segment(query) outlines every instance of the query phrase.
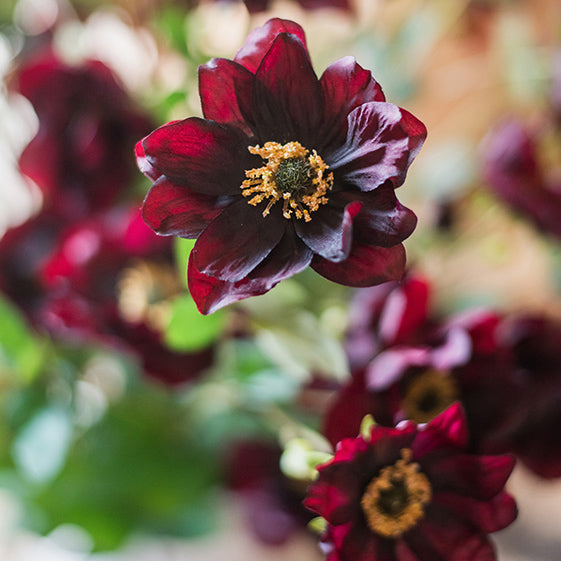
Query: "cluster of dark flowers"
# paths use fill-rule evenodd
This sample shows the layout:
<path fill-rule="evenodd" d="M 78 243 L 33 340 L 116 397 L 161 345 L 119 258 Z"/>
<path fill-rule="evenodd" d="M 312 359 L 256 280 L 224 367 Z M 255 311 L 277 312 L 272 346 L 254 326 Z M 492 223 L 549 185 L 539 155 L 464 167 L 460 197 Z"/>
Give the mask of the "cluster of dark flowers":
<path fill-rule="evenodd" d="M 173 352 L 166 347 L 162 338 L 166 299 L 182 291 L 181 282 L 176 278 L 171 240 L 155 236 L 142 220 L 139 208 L 140 200 L 131 193 L 130 184 L 135 172 L 130 160 L 136 139 L 151 128 L 149 116 L 134 104 L 109 68 L 99 61 L 89 60 L 76 67 L 62 62 L 49 46 L 28 57 L 18 68 L 13 87 L 31 102 L 39 120 L 39 131 L 19 157 L 20 171 L 42 191 L 42 206 L 39 212 L 23 224 L 7 231 L 0 241 L 0 289 L 19 307 L 33 327 L 60 340 L 76 344 L 93 341 L 129 352 L 138 357 L 146 373 L 169 384 L 181 383 L 195 377 L 212 362 L 212 348 L 192 353 Z"/>
<path fill-rule="evenodd" d="M 488 535 L 509 526 L 517 516 L 517 505 L 504 488 L 517 458 L 540 478 L 561 478 L 561 324 L 538 315 L 506 315 L 483 308 L 444 318 L 431 309 L 431 286 L 420 274 L 407 270 L 403 242 L 413 233 L 418 218 L 395 197 L 428 133 L 423 123 L 409 112 L 389 102 L 373 76 L 350 56 L 334 62 L 318 77 L 313 69 L 303 29 L 293 21 L 273 19 L 253 31 L 233 59 L 213 59 L 199 68 L 199 89 L 203 116 L 170 122 L 153 130 L 149 118 L 134 105 L 109 69 L 98 61 L 70 67 L 49 51 L 22 62 L 13 86 L 34 105 L 40 130 L 20 156 L 19 168 L 42 192 L 43 206 L 37 215 L 7 232 L 0 242 L 0 289 L 20 308 L 33 327 L 67 343 L 92 341 L 135 354 L 147 374 L 172 385 L 192 381 L 214 362 L 213 347 L 187 353 L 170 350 L 163 339 L 170 298 L 185 290 L 174 264 L 173 237 L 197 240 L 188 258 L 187 279 L 189 292 L 200 312 L 205 315 L 231 304 L 269 291 L 278 283 L 310 268 L 329 281 L 358 289 L 350 307 L 345 346 L 352 374 L 346 383 L 326 387 L 331 397 L 320 431 L 333 448 L 329 458 L 315 466 L 315 476 L 306 489 L 280 471 L 281 448 L 258 441 L 245 441 L 230 450 L 229 485 L 249 498 L 251 522 L 263 540 L 276 544 L 314 517 L 321 517 L 321 547 L 328 561 L 491 561 L 497 557 Z M 506 154 L 495 140 L 490 149 L 489 180 L 514 206 L 523 206 L 541 227 L 558 235 L 558 202 L 541 179 L 528 136 L 511 125 L 506 135 L 515 154 Z M 133 151 L 140 169 L 153 182 L 142 203 L 131 191 Z M 253 10 L 265 9 L 267 2 L 246 3 Z M 497 168 L 500 158 L 508 158 L 507 167 Z M 347 1 L 330 4 L 348 9 Z"/>

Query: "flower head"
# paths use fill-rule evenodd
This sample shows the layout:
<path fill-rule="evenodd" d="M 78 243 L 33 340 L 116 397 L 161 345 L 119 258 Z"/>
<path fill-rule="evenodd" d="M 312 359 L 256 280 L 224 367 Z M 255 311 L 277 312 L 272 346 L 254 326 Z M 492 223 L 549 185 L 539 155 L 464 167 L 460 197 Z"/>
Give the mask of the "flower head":
<path fill-rule="evenodd" d="M 134 170 L 129 163 L 135 139 L 150 130 L 150 121 L 133 104 L 109 68 L 100 62 L 92 60 L 76 66 L 68 66 L 48 50 L 26 60 L 17 73 L 19 91 L 30 100 L 38 116 L 39 131 L 22 153 L 19 162 L 22 173 L 31 178 L 43 192 L 44 208 L 68 221 L 73 221 L 94 211 L 105 209 L 112 205 L 128 186 Z"/>
<path fill-rule="evenodd" d="M 146 374 L 168 385 L 179 385 L 193 380 L 212 364 L 214 352 L 211 345 L 192 352 L 178 352 L 170 350 L 164 342 L 164 333 L 169 321 L 172 299 L 182 291 L 182 284 L 176 273 L 169 239 L 156 236 L 143 222 L 137 207 L 115 207 L 111 211 L 93 216 L 89 219 L 67 229 L 54 249 L 42 265 L 41 276 L 45 294 L 41 312 L 42 324 L 54 335 L 61 339 L 94 340 L 131 352 L 138 358 Z"/>
<path fill-rule="evenodd" d="M 534 223 L 539 230 L 561 238 L 561 225 L 559 219 L 561 211 L 560 183 L 541 161 L 539 147 L 542 134 L 534 132 L 517 120 L 512 119 L 499 124 L 488 134 L 483 143 L 483 169 L 490 189 L 509 206 Z"/>
<path fill-rule="evenodd" d="M 426 425 L 419 426 L 411 422 L 404 423 L 395 428 L 373 427 L 369 435 L 341 441 L 332 460 L 319 467 L 319 477 L 309 488 L 305 505 L 327 520 L 327 528 L 322 538 L 328 561 L 370 561 L 376 559 L 392 559 L 396 561 L 445 559 L 449 561 L 488 561 L 496 558 L 487 534 L 505 528 L 515 519 L 517 511 L 514 500 L 502 489 L 514 466 L 514 458 L 507 456 L 477 456 L 466 453 L 467 439 L 466 423 L 460 406 L 455 404 Z"/>
<path fill-rule="evenodd" d="M 349 56 L 334 63 L 318 79 L 312 67 L 302 29 L 294 22 L 274 19 L 254 31 L 233 60 L 215 59 L 199 68 L 200 90 L 204 119 L 192 118 L 167 124 L 154 131 L 136 146 L 139 167 L 154 183 L 143 204 L 144 219 L 157 233 L 197 239 L 188 266 L 189 288 L 200 311 L 207 314 L 234 301 L 267 292 L 279 282 L 310 266 L 327 279 L 351 286 L 369 286 L 401 277 L 406 259 L 401 242 L 413 232 L 417 217 L 398 202 L 393 191 L 404 182 L 408 167 L 419 150 L 427 133 L 423 124 L 406 111 L 386 102 L 379 84 Z"/>

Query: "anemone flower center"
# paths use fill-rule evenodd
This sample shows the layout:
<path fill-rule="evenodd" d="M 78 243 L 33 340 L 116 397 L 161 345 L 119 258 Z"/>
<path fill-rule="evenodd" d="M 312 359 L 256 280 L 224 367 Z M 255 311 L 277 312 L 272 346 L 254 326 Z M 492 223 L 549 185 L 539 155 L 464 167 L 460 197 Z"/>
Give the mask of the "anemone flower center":
<path fill-rule="evenodd" d="M 144 323 L 150 328 L 161 333 L 167 325 L 171 311 L 170 304 L 170 297 L 180 293 L 182 289 L 181 285 L 173 268 L 167 265 L 152 263 L 145 261 L 139 261 L 122 271 L 117 283 L 117 302 L 119 313 L 124 320 L 131 323 Z"/>
<path fill-rule="evenodd" d="M 252 198 L 247 202 L 254 207 L 267 200 L 267 205 L 262 214 L 265 218 L 270 212 L 271 207 L 278 201 L 283 200 L 282 212 L 285 219 L 290 219 L 293 215 L 298 219 L 303 219 L 307 222 L 311 220 L 310 213 L 328 202 L 327 193 L 333 187 L 333 173 L 327 173 L 328 167 L 314 149 L 311 153 L 298 142 L 290 142 L 283 145 L 275 142 L 266 142 L 263 147 L 256 146 L 247 147 L 250 153 L 261 156 L 267 162 L 264 166 L 245 171 L 246 178 L 241 186 L 243 196 Z"/>
<path fill-rule="evenodd" d="M 401 458 L 393 465 L 382 468 L 377 476 L 369 483 L 361 500 L 361 504 L 369 529 L 379 535 L 389 538 L 395 538 L 400 536 L 415 525 L 424 515 L 424 505 L 430 502 L 432 494 L 430 483 L 425 475 L 419 471 L 419 464 L 411 462 L 412 453 L 410 449 L 401 449 Z"/>
<path fill-rule="evenodd" d="M 432 370 L 428 370 L 414 379 L 409 385 L 402 402 L 402 407 L 408 419 L 421 423 L 429 422 L 453 403 L 458 397 L 458 392 L 455 380 L 449 373 Z"/>

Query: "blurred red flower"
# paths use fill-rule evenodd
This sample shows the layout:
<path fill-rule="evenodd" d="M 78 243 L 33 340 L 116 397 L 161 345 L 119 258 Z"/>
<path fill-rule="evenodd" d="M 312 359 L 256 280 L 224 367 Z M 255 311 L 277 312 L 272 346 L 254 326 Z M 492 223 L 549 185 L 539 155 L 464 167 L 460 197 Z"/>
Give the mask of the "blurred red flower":
<path fill-rule="evenodd" d="M 96 215 L 65 231 L 57 247 L 42 264 L 41 277 L 46 292 L 41 313 L 41 322 L 52 334 L 65 340 L 96 341 L 134 353 L 138 358 L 145 373 L 169 385 L 180 384 L 194 380 L 213 362 L 213 346 L 194 352 L 175 352 L 166 347 L 163 337 L 169 310 L 170 299 L 184 290 L 175 270 L 170 239 L 156 236 L 142 221 L 139 209 L 132 207 L 117 207 L 108 212 Z"/>
<path fill-rule="evenodd" d="M 200 93 L 205 119 L 193 118 L 165 124 L 137 144 L 138 167 L 155 182 L 144 201 L 144 219 L 157 233 L 197 239 L 188 266 L 189 289 L 201 313 L 210 313 L 230 303 L 266 292 L 278 283 L 310 266 L 323 276 L 335 282 L 352 286 L 369 286 L 401 277 L 406 259 L 402 241 L 412 233 L 417 220 L 413 213 L 398 202 L 393 191 L 404 182 L 408 167 L 419 150 L 427 133 L 423 124 L 406 111 L 386 102 L 381 89 L 371 75 L 348 56 L 329 66 L 319 81 L 313 70 L 302 29 L 294 22 L 274 19 L 254 31 L 233 60 L 214 59 L 200 68 Z"/>
<path fill-rule="evenodd" d="M 17 89 L 31 101 L 39 119 L 39 130 L 20 156 L 19 164 L 21 171 L 38 185 L 44 195 L 44 209 L 69 221 L 74 221 L 94 211 L 108 208 L 129 187 L 134 171 L 130 156 L 136 139 L 150 130 L 150 121 L 133 103 L 108 67 L 98 61 L 90 60 L 78 66 L 69 66 L 61 62 L 49 49 L 24 62 L 17 71 Z"/>
<path fill-rule="evenodd" d="M 322 539 L 328 561 L 367 561 L 389 559 L 396 561 L 432 561 L 439 559 L 450 561 L 489 561 L 497 558 L 487 534 L 503 529 L 516 519 L 517 511 L 513 498 L 502 489 L 514 466 L 514 459 L 509 456 L 479 456 L 466 453 L 468 438 L 466 423 L 461 407 L 455 404 L 426 425 L 418 426 L 412 422 L 401 423 L 397 428 L 373 427 L 369 435 L 345 440 L 339 443 L 333 459 L 319 468 L 319 477 L 310 487 L 304 505 L 326 519 L 328 525 Z"/>
<path fill-rule="evenodd" d="M 488 184 L 493 193 L 515 210 L 532 221 L 542 231 L 561 238 L 561 184 L 553 178 L 548 177 L 548 171 L 541 162 L 538 150 L 539 136 L 516 120 L 512 119 L 502 123 L 489 132 L 483 143 L 483 171 Z"/>

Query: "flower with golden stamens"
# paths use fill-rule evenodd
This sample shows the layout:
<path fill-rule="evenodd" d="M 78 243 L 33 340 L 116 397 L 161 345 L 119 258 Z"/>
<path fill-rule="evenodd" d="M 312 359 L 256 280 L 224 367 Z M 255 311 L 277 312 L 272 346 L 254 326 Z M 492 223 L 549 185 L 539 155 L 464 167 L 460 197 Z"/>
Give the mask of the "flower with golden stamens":
<path fill-rule="evenodd" d="M 456 379 L 447 371 L 440 371 L 433 369 L 428 370 L 413 378 L 410 384 L 409 383 L 401 402 L 401 406 L 407 419 L 413 420 L 418 423 L 424 423 L 430 421 L 443 411 L 459 398 Z"/>
<path fill-rule="evenodd" d="M 308 223 L 311 219 L 310 212 L 316 211 L 320 206 L 328 203 L 327 193 L 333 186 L 333 173 L 324 174 L 328 167 L 315 150 L 308 157 L 309 151 L 297 142 L 291 142 L 284 145 L 274 142 L 267 142 L 262 148 L 253 145 L 248 148 L 249 152 L 260 156 L 268 161 L 265 166 L 245 172 L 247 179 L 243 181 L 241 188 L 244 197 L 251 197 L 248 204 L 256 206 L 265 200 L 269 200 L 262 214 L 264 218 L 268 215 L 272 206 L 278 201 L 283 200 L 282 214 L 285 219 L 289 219 L 294 215 L 298 219 L 303 219 Z"/>
<path fill-rule="evenodd" d="M 169 264 L 157 263 L 144 260 L 137 260 L 120 272 L 117 284 L 117 304 L 121 315 L 124 320 L 131 323 L 143 323 L 155 331 L 162 333 L 167 326 L 171 311 L 171 298 L 182 292 L 182 286 L 175 268 Z"/>
<path fill-rule="evenodd" d="M 327 561 L 375 561 L 379 559 L 405 560 L 490 561 L 496 559 L 488 534 L 506 527 L 516 518 L 517 510 L 514 501 L 504 490 L 504 485 L 514 466 L 514 459 L 509 456 L 480 456 L 467 453 L 467 429 L 463 411 L 457 403 L 426 425 L 417 426 L 414 422 L 405 422 L 392 429 L 374 424 L 369 435 L 346 439 L 340 442 L 332 459 L 318 468 L 319 474 L 308 490 L 304 505 L 325 519 L 327 524 L 322 539 L 322 549 L 327 552 Z"/>
<path fill-rule="evenodd" d="M 190 118 L 161 126 L 136 145 L 139 168 L 154 182 L 144 201 L 143 214 L 146 223 L 158 233 L 197 240 L 189 258 L 188 279 L 190 293 L 202 313 L 210 313 L 232 302 L 267 292 L 279 282 L 310 267 L 329 280 L 350 286 L 369 286 L 400 278 L 406 262 L 402 242 L 413 232 L 417 217 L 399 203 L 395 195 L 426 136 L 425 126 L 409 112 L 385 101 L 384 94 L 372 75 L 349 56 L 330 65 L 320 78 L 314 73 L 302 28 L 289 20 L 273 19 L 253 32 L 233 60 L 215 59 L 199 68 L 199 88 L 204 119 Z"/>
<path fill-rule="evenodd" d="M 419 469 L 419 464 L 410 462 L 412 453 L 410 449 L 401 449 L 401 458 L 392 465 L 382 468 L 377 476 L 372 479 L 362 497 L 361 506 L 364 512 L 368 526 L 374 532 L 382 536 L 390 538 L 396 538 L 417 524 L 424 515 L 424 507 L 431 499 L 431 486 L 426 476 Z"/>

